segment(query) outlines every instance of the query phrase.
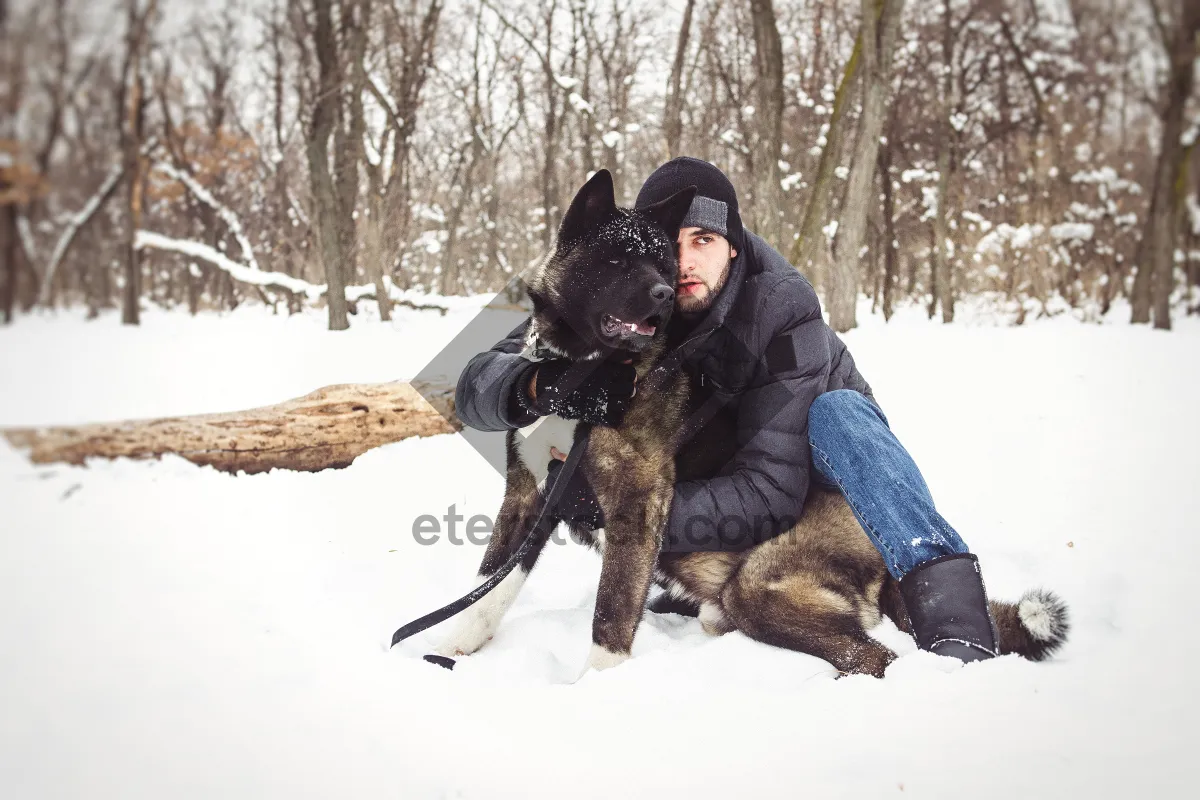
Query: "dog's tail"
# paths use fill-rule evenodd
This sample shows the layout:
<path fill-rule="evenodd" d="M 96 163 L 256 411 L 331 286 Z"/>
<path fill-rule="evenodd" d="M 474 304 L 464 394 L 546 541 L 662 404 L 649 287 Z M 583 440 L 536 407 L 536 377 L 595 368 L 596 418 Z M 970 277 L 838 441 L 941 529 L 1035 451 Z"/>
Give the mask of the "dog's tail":
<path fill-rule="evenodd" d="M 1028 591 L 1016 604 L 990 600 L 989 607 L 996 625 L 1000 649 L 1001 654 L 1015 653 L 1031 660 L 1038 661 L 1046 659 L 1062 646 L 1069 632 L 1069 617 L 1065 603 L 1051 591 L 1039 589 Z"/>

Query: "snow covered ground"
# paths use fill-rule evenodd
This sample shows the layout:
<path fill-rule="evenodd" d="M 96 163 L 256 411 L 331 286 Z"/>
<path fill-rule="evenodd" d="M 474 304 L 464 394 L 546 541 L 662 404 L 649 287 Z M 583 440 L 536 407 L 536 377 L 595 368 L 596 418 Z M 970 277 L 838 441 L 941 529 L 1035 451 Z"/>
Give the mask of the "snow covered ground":
<path fill-rule="evenodd" d="M 911 310 L 888 325 L 869 317 L 846 338 L 899 436 L 916 456 L 944 513 L 979 554 L 992 596 L 1011 598 L 1037 584 L 1058 590 L 1073 610 L 1073 637 L 1055 661 L 1035 665 L 1012 657 L 966 666 L 920 652 L 893 628 L 878 635 L 903 653 L 884 679 L 834 678 L 824 661 L 754 643 L 737 633 L 709 639 L 693 619 L 647 616 L 630 662 L 571 684 L 585 662 L 599 563 L 573 545 L 551 546 L 492 643 L 450 672 L 419 660 L 440 629 L 388 651 L 394 628 L 468 589 L 483 548 L 450 543 L 444 520 L 439 543 L 422 547 L 412 536 L 417 516 L 496 514 L 503 481 L 458 435 L 408 441 L 369 452 L 346 470 L 233 477 L 175 459 L 34 468 L 0 442 L 0 795 L 6 798 L 601 797 L 621 796 L 754 797 L 1188 797 L 1198 711 L 1196 610 L 1187 604 L 1200 551 L 1200 323 L 1182 319 L 1174 333 L 1056 319 L 1013 329 L 969 321 L 943 328 Z M 359 319 L 348 333 L 330 334 L 317 314 L 288 318 L 250 309 L 222 317 L 147 312 L 141 329 L 123 329 L 114 316 L 86 323 L 79 312 L 22 319 L 0 332 L 0 426 L 219 411 L 270 403 L 335 382 L 387 380 L 414 374 L 471 316 L 478 303 L 464 299 L 448 316 L 403 310 L 391 325 Z"/>

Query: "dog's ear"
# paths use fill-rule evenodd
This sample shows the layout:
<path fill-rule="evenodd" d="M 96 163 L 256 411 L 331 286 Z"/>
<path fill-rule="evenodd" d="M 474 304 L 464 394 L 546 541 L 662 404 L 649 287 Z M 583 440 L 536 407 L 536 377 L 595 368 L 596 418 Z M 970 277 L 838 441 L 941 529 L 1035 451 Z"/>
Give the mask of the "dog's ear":
<path fill-rule="evenodd" d="M 609 219 L 616 211 L 613 180 L 608 170 L 602 168 L 593 175 L 577 193 L 563 219 L 559 231 L 559 240 L 564 241 L 575 239 Z"/>
<path fill-rule="evenodd" d="M 659 202 L 642 209 L 641 213 L 652 222 L 663 228 L 672 242 L 677 238 L 680 227 L 690 208 L 697 191 L 697 187 L 689 186 Z"/>

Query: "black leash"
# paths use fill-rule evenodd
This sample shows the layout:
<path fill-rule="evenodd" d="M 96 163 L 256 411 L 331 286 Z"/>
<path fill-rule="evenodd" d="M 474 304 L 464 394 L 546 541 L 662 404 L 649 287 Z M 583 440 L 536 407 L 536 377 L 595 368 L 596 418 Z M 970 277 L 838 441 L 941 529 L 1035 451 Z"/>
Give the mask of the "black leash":
<path fill-rule="evenodd" d="M 547 512 L 557 506 L 571 476 L 585 452 L 590 434 L 590 425 L 580 423 L 583 427 L 581 433 L 573 444 L 564 465 L 545 498 L 544 505 L 535 524 L 520 546 L 498 571 L 468 594 L 450 604 L 417 619 L 403 626 L 394 633 L 391 642 L 392 646 L 453 616 L 480 600 L 500 583 L 530 551 L 539 539 L 539 533 L 548 535 L 550 531 L 541 530 L 545 524 L 553 524 L 554 517 L 547 517 Z M 453 661 L 435 656 L 426 656 L 426 659 L 447 667 L 446 661 Z"/>

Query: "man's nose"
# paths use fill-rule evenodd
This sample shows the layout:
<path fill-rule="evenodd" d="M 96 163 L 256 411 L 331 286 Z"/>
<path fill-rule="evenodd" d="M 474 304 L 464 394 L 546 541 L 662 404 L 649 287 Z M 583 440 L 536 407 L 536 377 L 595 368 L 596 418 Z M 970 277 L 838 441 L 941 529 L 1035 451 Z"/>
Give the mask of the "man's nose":
<path fill-rule="evenodd" d="M 686 276 L 693 271 L 694 265 L 692 260 L 686 253 L 681 253 L 678 258 L 679 268 L 679 273 L 681 278 Z"/>

